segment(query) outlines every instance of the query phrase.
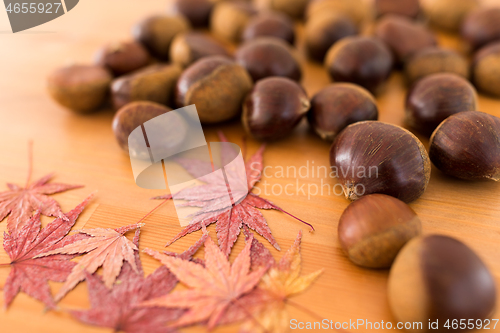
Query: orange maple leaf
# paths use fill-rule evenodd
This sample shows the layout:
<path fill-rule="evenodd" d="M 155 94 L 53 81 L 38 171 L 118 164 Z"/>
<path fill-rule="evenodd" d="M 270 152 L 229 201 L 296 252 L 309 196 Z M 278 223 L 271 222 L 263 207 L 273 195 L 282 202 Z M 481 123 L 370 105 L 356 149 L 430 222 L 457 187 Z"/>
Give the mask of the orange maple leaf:
<path fill-rule="evenodd" d="M 205 266 L 195 263 L 161 254 L 155 251 L 147 249 L 145 251 L 161 261 L 176 277 L 190 289 L 169 294 L 140 304 L 140 306 L 157 306 L 187 309 L 186 313 L 170 326 L 177 327 L 184 326 L 207 321 L 209 330 L 214 328 L 222 318 L 227 310 L 232 306 L 243 307 L 238 303 L 238 298 L 254 289 L 261 278 L 266 271 L 268 267 L 261 267 L 250 272 L 250 250 L 252 242 L 248 242 L 231 266 L 226 256 L 209 237 L 205 243 Z"/>

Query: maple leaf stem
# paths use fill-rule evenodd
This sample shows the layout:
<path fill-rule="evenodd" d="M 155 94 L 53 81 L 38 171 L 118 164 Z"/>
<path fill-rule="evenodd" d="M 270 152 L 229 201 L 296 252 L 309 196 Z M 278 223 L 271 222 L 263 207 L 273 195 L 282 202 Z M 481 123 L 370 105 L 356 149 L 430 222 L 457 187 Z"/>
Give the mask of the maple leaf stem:
<path fill-rule="evenodd" d="M 232 303 L 239 307 L 245 314 L 248 318 L 252 320 L 264 333 L 269 333 L 269 331 L 251 314 L 243 305 L 239 304 L 239 300 L 236 299 L 232 301 Z"/>
<path fill-rule="evenodd" d="M 309 231 L 315 231 L 313 225 L 295 216 L 287 212 L 281 208 L 275 205 L 266 199 L 260 198 L 265 201 L 269 204 L 275 209 L 290 216 L 295 219 L 309 226 L 312 229 Z"/>
<path fill-rule="evenodd" d="M 164 199 L 162 202 L 145 215 L 137 222 L 137 224 L 141 222 L 151 215 L 152 214 L 168 201 L 171 199 Z"/>
<path fill-rule="evenodd" d="M 295 302 L 288 299 L 285 299 L 284 302 L 294 307 L 299 310 L 300 310 L 321 321 L 324 319 L 325 318 L 323 318 L 314 312 Z"/>
<path fill-rule="evenodd" d="M 6 267 L 11 265 L 11 263 L 0 263 L 0 267 Z"/>
<path fill-rule="evenodd" d="M 25 188 L 27 188 L 31 180 L 32 171 L 33 167 L 33 142 L 31 139 L 28 143 L 28 175 Z"/>

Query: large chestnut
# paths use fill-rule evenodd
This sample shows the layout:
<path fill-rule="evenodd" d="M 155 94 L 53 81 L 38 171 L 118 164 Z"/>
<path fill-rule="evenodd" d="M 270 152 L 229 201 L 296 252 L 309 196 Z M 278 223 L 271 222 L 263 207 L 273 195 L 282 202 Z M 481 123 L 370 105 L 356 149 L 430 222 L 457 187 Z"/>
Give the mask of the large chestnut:
<path fill-rule="evenodd" d="M 257 12 L 251 3 L 243 1 L 219 1 L 214 8 L 210 20 L 210 28 L 213 34 L 218 37 L 233 42 L 238 42 L 242 39 L 242 34 L 251 17 L 255 15 Z"/>
<path fill-rule="evenodd" d="M 431 138 L 429 156 L 434 165 L 443 172 L 449 175 L 462 179 L 469 180 L 488 179 L 500 181 L 500 118 L 481 112 L 472 111 L 470 112 L 462 112 L 451 116 L 442 122 L 434 132 Z"/>
<path fill-rule="evenodd" d="M 290 79 L 277 77 L 262 79 L 256 83 L 253 89 L 244 102 L 242 120 L 245 129 L 250 135 L 259 140 L 273 140 L 281 138 L 289 134 L 300 121 L 310 107 L 310 103 L 304 90 L 300 85 Z"/>
<path fill-rule="evenodd" d="M 318 13 L 334 13 L 349 17 L 360 29 L 364 24 L 372 15 L 371 10 L 371 6 L 366 4 L 364 0 L 310 0 L 306 10 L 306 18 L 308 19 Z"/>
<path fill-rule="evenodd" d="M 184 67 L 185 67 L 204 57 L 216 55 L 229 56 L 229 53 L 223 45 L 213 38 L 205 34 L 197 32 L 187 32 L 176 36 L 172 42 L 170 50 L 170 58 L 172 62 Z"/>
<path fill-rule="evenodd" d="M 311 108 L 307 115 L 309 123 L 316 133 L 324 140 L 332 141 L 344 128 L 353 123 L 366 120 L 378 120 L 378 110 L 375 99 L 367 90 L 358 85 L 347 83 L 335 83 L 324 88 L 315 95 L 311 101 Z"/>
<path fill-rule="evenodd" d="M 285 14 L 294 19 L 298 19 L 303 17 L 305 10 L 309 0 L 255 0 L 257 7 L 262 10 L 272 10 L 284 13 Z"/>
<path fill-rule="evenodd" d="M 97 52 L 95 58 L 96 64 L 107 68 L 117 76 L 123 75 L 146 66 L 150 63 L 151 58 L 147 50 L 139 43 L 131 41 L 132 42 L 121 42 L 108 44 Z"/>
<path fill-rule="evenodd" d="M 406 101 L 406 123 L 410 126 L 424 135 L 430 136 L 434 130 L 443 120 L 452 115 L 459 112 L 477 110 L 477 94 L 473 86 L 464 78 L 454 74 L 448 73 L 440 73 L 427 76 L 420 80 L 409 90 Z"/>
<path fill-rule="evenodd" d="M 174 14 L 178 14 L 183 16 L 190 22 L 193 27 L 207 27 L 208 25 L 210 16 L 214 5 L 214 1 L 210 0 L 175 0 L 172 4 L 171 10 Z"/>
<path fill-rule="evenodd" d="M 347 37 L 342 39 L 333 45 L 328 52 L 325 59 L 325 65 L 332 79 L 337 82 L 351 82 L 363 86 L 371 92 L 376 93 L 387 79 L 392 71 L 393 63 L 393 58 L 389 49 L 381 42 L 375 38 L 367 37 Z"/>
<path fill-rule="evenodd" d="M 492 42 L 500 40 L 500 25 L 498 24 L 500 21 L 500 7 L 486 7 L 484 8 L 480 8 L 474 11 L 467 16 L 462 24 L 461 33 L 462 38 L 468 42 L 473 49 L 477 49 Z"/>
<path fill-rule="evenodd" d="M 273 76 L 287 77 L 296 81 L 300 81 L 302 74 L 300 65 L 290 45 L 280 39 L 269 37 L 260 37 L 246 42 L 237 49 L 235 56 L 237 63 L 244 67 L 255 81 L 268 77 Z"/>
<path fill-rule="evenodd" d="M 475 55 L 472 62 L 472 81 L 479 91 L 483 92 L 497 98 L 500 98 L 500 41 L 498 42 L 494 42 L 480 49 Z"/>
<path fill-rule="evenodd" d="M 185 70 L 180 77 L 177 83 L 176 92 L 176 102 L 179 107 L 196 104 L 200 120 L 204 123 L 215 123 L 227 120 L 233 118 L 240 112 L 241 108 L 242 102 L 247 94 L 251 89 L 253 84 L 251 77 L 245 69 L 230 59 L 222 56 L 209 56 L 201 59 L 194 63 Z"/>
<path fill-rule="evenodd" d="M 458 1 L 454 0 L 434 0 L 432 1 L 427 1 L 423 2 L 423 8 L 426 16 L 433 25 L 442 29 L 448 30 L 452 32 L 458 32 L 466 16 L 481 5 L 479 0 L 462 0 Z"/>
<path fill-rule="evenodd" d="M 343 187 L 346 198 L 355 200 L 366 194 L 380 193 L 390 195 L 408 203 L 417 199 L 423 194 L 429 182 L 431 169 L 429 157 L 422 143 L 410 132 L 395 125 L 374 121 L 365 121 L 351 124 L 337 136 L 330 150 L 330 161 L 332 172 L 336 176 Z"/>
<path fill-rule="evenodd" d="M 243 40 L 245 41 L 261 37 L 273 37 L 281 39 L 293 45 L 295 38 L 295 34 L 293 21 L 283 14 L 278 12 L 264 12 L 252 18 L 248 23 L 243 32 Z"/>
<path fill-rule="evenodd" d="M 392 51 L 398 63 L 401 64 L 405 62 L 408 58 L 416 52 L 427 47 L 435 46 L 437 42 L 432 32 L 429 31 L 423 24 L 412 21 L 409 19 L 402 16 L 392 15 L 386 15 L 378 22 L 375 31 L 375 36 L 387 44 Z"/>
<path fill-rule="evenodd" d="M 421 233 L 421 222 L 415 212 L 405 203 L 391 196 L 380 194 L 371 194 L 362 197 L 349 205 L 340 218 L 338 229 L 338 235 L 341 246 L 351 261 L 360 266 L 371 268 L 389 268 L 402 247 L 411 239 Z"/>
<path fill-rule="evenodd" d="M 404 247 L 396 258 L 389 275 L 388 292 L 390 307 L 397 321 L 402 322 L 423 323 L 419 328 L 413 326 L 413 332 L 447 332 L 451 330 L 446 326 L 459 328 L 461 324 L 466 321 L 468 330 L 482 327 L 485 319 L 492 315 L 496 301 L 496 290 L 494 277 L 480 258 L 467 246 L 454 238 L 438 235 L 430 235 L 413 239 Z M 481 324 L 476 326 L 479 320 Z"/>
<path fill-rule="evenodd" d="M 378 16 L 382 16 L 388 14 L 392 14 L 404 16 L 409 18 L 414 19 L 418 17 L 420 13 L 420 0 L 375 0 L 375 9 Z"/>

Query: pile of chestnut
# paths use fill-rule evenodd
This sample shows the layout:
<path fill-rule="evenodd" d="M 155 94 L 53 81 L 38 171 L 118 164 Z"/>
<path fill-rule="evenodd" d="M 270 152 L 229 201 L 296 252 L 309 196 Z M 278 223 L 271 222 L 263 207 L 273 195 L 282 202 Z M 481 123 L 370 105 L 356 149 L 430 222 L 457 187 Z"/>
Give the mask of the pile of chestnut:
<path fill-rule="evenodd" d="M 133 28 L 133 40 L 108 44 L 98 51 L 93 65 L 73 65 L 56 70 L 48 79 L 49 92 L 59 104 L 81 113 L 91 112 L 111 103 L 117 111 L 113 123 L 113 130 L 121 147 L 127 152 L 127 138 L 131 131 L 146 121 L 175 108 L 195 104 L 202 124 L 221 123 L 239 116 L 247 133 L 258 140 L 268 141 L 285 138 L 305 116 L 313 131 L 326 141 L 331 141 L 330 164 L 337 172 L 347 198 L 353 201 L 341 216 L 338 228 L 339 242 L 352 263 L 369 268 L 390 268 L 389 299 L 395 318 L 400 321 L 423 321 L 439 319 L 442 326 L 447 319 L 484 319 L 491 315 L 496 302 L 494 278 L 484 264 L 474 252 L 458 240 L 438 235 L 421 236 L 421 220 L 407 204 L 423 195 L 430 179 L 431 162 L 446 175 L 466 180 L 500 180 L 500 118 L 478 111 L 477 90 L 500 99 L 500 8 L 481 7 L 478 0 L 388 0 L 257 0 L 251 1 L 175 0 L 167 13 L 146 18 Z M 399 126 L 379 122 L 376 96 L 384 92 L 387 80 L 394 70 L 402 70 L 409 88 L 404 108 L 406 125 L 421 136 L 430 138 L 429 153 L 413 133 Z M 303 34 L 305 54 L 312 61 L 323 63 L 333 82 L 310 99 L 300 84 L 302 72 L 297 49 L 296 20 L 305 20 Z M 440 47 L 430 27 L 460 33 L 464 46 L 462 53 Z M 376 168 L 376 174 L 357 173 Z"/>

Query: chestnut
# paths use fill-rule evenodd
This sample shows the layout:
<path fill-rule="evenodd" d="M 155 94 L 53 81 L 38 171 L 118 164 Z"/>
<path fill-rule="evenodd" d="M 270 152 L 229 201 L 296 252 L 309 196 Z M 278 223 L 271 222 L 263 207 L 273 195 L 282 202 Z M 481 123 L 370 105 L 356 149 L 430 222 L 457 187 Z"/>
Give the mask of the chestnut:
<path fill-rule="evenodd" d="M 472 62 L 472 80 L 477 89 L 496 98 L 500 98 L 500 41 L 489 44 L 478 51 L 475 55 Z"/>
<path fill-rule="evenodd" d="M 469 65 L 467 59 L 453 50 L 446 49 L 435 47 L 430 47 L 417 52 L 409 58 L 405 65 L 405 73 L 407 81 L 411 84 L 428 75 L 443 72 L 453 73 L 467 79 L 469 78 Z"/>
<path fill-rule="evenodd" d="M 336 176 L 343 187 L 346 198 L 354 201 L 364 195 L 378 193 L 390 195 L 407 203 L 415 200 L 423 194 L 429 182 L 431 169 L 429 157 L 422 143 L 410 132 L 398 126 L 377 121 L 362 121 L 350 125 L 337 136 L 330 150 L 330 164 L 332 168 L 332 173 Z"/>
<path fill-rule="evenodd" d="M 125 105 L 133 101 L 145 100 L 167 105 L 171 102 L 175 85 L 181 73 L 181 67 L 174 65 L 165 65 L 155 64 L 140 70 L 118 78 L 113 81 L 111 88 L 113 103 L 115 108 L 118 109 Z"/>
<path fill-rule="evenodd" d="M 356 35 L 358 31 L 357 27 L 347 16 L 339 15 L 335 13 L 326 12 L 324 13 L 318 13 L 307 20 L 305 27 L 305 46 L 308 56 L 312 59 L 323 63 L 326 54 L 330 47 L 339 40 L 345 37 Z"/>
<path fill-rule="evenodd" d="M 324 13 L 329 12 L 349 17 L 356 25 L 357 27 L 361 28 L 364 24 L 372 15 L 370 6 L 362 0 L 310 0 L 306 10 L 306 18 L 308 19 L 318 13 Z"/>
<path fill-rule="evenodd" d="M 425 1 L 423 5 L 424 12 L 433 26 L 452 32 L 458 32 L 466 16 L 471 12 L 479 7 L 479 0 L 462 0 L 458 1 L 454 0 L 435 0 L 431 1 Z"/>
<path fill-rule="evenodd" d="M 287 77 L 296 81 L 300 81 L 302 74 L 301 68 L 292 48 L 285 42 L 279 39 L 271 37 L 261 37 L 246 42 L 238 48 L 235 54 L 235 59 L 237 63 L 244 67 L 255 81 L 271 76 Z"/>
<path fill-rule="evenodd" d="M 375 38 L 358 36 L 360 37 L 347 37 L 342 39 L 333 45 L 329 50 L 325 59 L 325 65 L 332 79 L 338 82 L 348 82 L 355 83 L 362 86 L 371 92 L 376 93 L 387 79 L 392 71 L 393 65 L 393 58 L 389 49 L 381 42 Z"/>
<path fill-rule="evenodd" d="M 196 104 L 197 109 L 201 122 L 206 123 L 215 123 L 227 120 L 234 117 L 240 112 L 242 103 L 245 97 L 252 88 L 253 83 L 251 77 L 245 69 L 230 59 L 222 56 L 209 56 L 201 59 L 194 63 L 185 70 L 180 77 L 177 83 L 176 90 L 176 102 L 179 107 Z"/>
<path fill-rule="evenodd" d="M 185 67 L 202 58 L 208 56 L 216 55 L 229 56 L 229 53 L 223 45 L 211 37 L 202 33 L 196 32 L 187 32 L 176 36 L 172 42 L 170 50 L 170 58 L 172 62 L 184 67 Z"/>
<path fill-rule="evenodd" d="M 338 236 L 342 248 L 352 262 L 360 266 L 370 268 L 386 268 L 390 267 L 402 247 L 411 239 L 421 234 L 421 222 L 415 212 L 406 204 L 400 200 L 384 194 L 370 194 L 362 197 L 348 206 L 341 216 L 338 226 Z"/>
<path fill-rule="evenodd" d="M 132 31 L 135 40 L 143 44 L 149 51 L 152 55 L 162 60 L 168 60 L 170 46 L 173 39 L 177 34 L 190 30 L 190 25 L 188 21 L 181 16 L 172 16 L 160 15 L 147 18 L 135 26 Z"/>
<path fill-rule="evenodd" d="M 242 39 L 242 34 L 251 17 L 258 13 L 251 3 L 243 1 L 223 1 L 217 3 L 213 9 L 210 21 L 210 29 L 214 35 L 223 39 L 233 42 L 238 42 Z"/>
<path fill-rule="evenodd" d="M 309 1 L 310 0 L 255 0 L 256 6 L 261 10 L 272 10 L 284 13 L 285 14 L 294 19 L 299 19 L 304 16 L 304 12 Z"/>
<path fill-rule="evenodd" d="M 378 16 L 382 16 L 388 14 L 392 14 L 404 16 L 409 18 L 414 19 L 418 17 L 420 13 L 420 0 L 375 0 L 375 10 Z"/>
<path fill-rule="evenodd" d="M 277 12 L 265 12 L 253 17 L 248 23 L 244 30 L 242 39 L 245 41 L 257 38 L 258 37 L 273 37 L 281 39 L 293 45 L 295 38 L 295 34 L 293 22 L 284 14 Z"/>
<path fill-rule="evenodd" d="M 451 116 L 444 120 L 434 132 L 431 137 L 429 155 L 432 162 L 439 170 L 451 176 L 467 180 L 474 180 L 487 179 L 500 181 L 500 118 L 481 112 L 472 111 L 470 112 L 462 112 Z"/>
<path fill-rule="evenodd" d="M 429 137 L 435 129 L 443 120 L 452 115 L 459 112 L 476 110 L 478 105 L 477 94 L 475 88 L 464 78 L 451 73 L 437 73 L 425 77 L 419 81 L 409 90 L 406 100 L 406 123 L 411 127 L 427 137 Z"/>
<path fill-rule="evenodd" d="M 172 4 L 170 11 L 174 14 L 181 15 L 187 19 L 193 27 L 208 27 L 210 15 L 214 6 L 214 1 L 210 0 L 175 0 Z"/>
<path fill-rule="evenodd" d="M 95 58 L 95 64 L 108 68 L 116 76 L 123 75 L 146 66 L 151 62 L 151 58 L 147 50 L 139 43 L 132 41 L 128 42 L 121 42 L 108 44 L 97 52 Z"/>
<path fill-rule="evenodd" d="M 56 70 L 50 74 L 47 81 L 48 85 L 48 90 L 53 99 L 63 106 L 74 111 L 81 113 L 85 113 L 93 111 L 103 105 L 108 96 L 112 78 L 111 73 L 106 69 L 100 66 L 92 65 L 70 65 Z"/>
<path fill-rule="evenodd" d="M 384 42 L 392 51 L 398 64 L 403 64 L 411 55 L 424 48 L 438 45 L 435 36 L 423 24 L 412 21 L 409 19 L 401 16 L 393 15 L 386 15 L 378 22 L 375 28 L 375 36 Z"/>
<path fill-rule="evenodd" d="M 358 85 L 347 83 L 336 83 L 328 86 L 319 91 L 311 100 L 311 107 L 307 115 L 308 120 L 310 125 L 319 136 L 325 140 L 332 141 L 344 128 L 353 123 L 366 120 L 378 120 L 378 110 L 375 99 L 368 91 Z"/>
<path fill-rule="evenodd" d="M 483 262 L 468 246 L 453 238 L 440 235 L 430 235 L 413 238 L 400 252 L 392 266 L 389 277 L 388 288 L 388 293 L 390 308 L 397 321 L 404 322 L 420 322 L 424 324 L 417 331 L 432 332 L 447 332 L 446 323 L 460 322 L 466 319 L 470 322 L 487 319 L 493 312 L 496 301 L 496 290 L 494 277 Z M 430 323 L 437 322 L 433 328 L 429 327 Z"/>
<path fill-rule="evenodd" d="M 279 139 L 289 134 L 296 126 L 309 109 L 310 104 L 305 91 L 299 84 L 287 78 L 273 77 L 258 81 L 251 92 L 247 97 L 243 105 L 242 123 L 247 133 L 258 140 L 274 140 Z"/>
<path fill-rule="evenodd" d="M 500 22 L 500 7 L 486 7 L 484 8 L 480 8 L 470 13 L 465 19 L 461 28 L 461 37 L 475 50 L 492 42 L 500 40 L 500 25 L 497 23 Z"/>

